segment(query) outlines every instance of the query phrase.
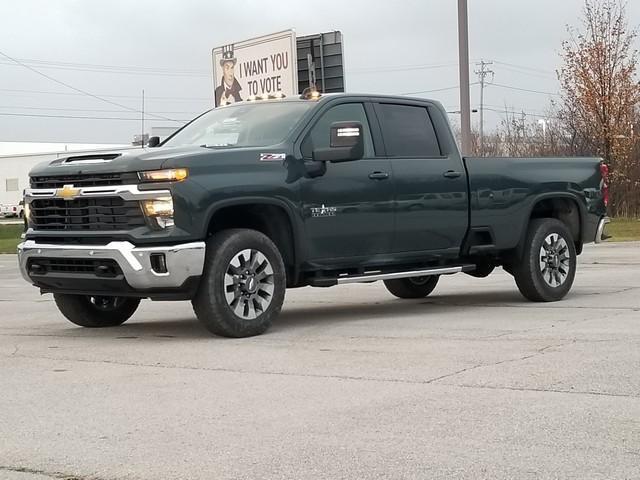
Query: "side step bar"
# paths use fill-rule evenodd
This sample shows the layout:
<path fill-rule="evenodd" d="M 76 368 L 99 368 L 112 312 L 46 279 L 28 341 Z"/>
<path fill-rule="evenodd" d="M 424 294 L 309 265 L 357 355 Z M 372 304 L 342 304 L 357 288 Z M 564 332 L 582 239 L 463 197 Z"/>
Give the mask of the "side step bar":
<path fill-rule="evenodd" d="M 313 286 L 326 287 L 330 286 L 354 283 L 372 282 L 380 280 L 386 280 L 425 276 L 451 274 L 476 270 L 476 266 L 472 264 L 461 265 L 446 267 L 440 267 L 425 269 L 394 272 L 387 273 L 375 272 L 368 273 L 361 275 L 346 275 L 335 278 L 316 278 L 309 283 Z"/>

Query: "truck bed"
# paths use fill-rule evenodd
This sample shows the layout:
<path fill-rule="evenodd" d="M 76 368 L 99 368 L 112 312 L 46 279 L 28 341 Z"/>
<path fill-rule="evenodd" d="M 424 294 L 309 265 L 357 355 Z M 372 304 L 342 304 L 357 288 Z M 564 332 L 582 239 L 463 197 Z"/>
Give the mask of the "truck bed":
<path fill-rule="evenodd" d="M 593 240 L 597 226 L 597 218 L 586 213 L 596 213 L 604 208 L 600 187 L 601 176 L 599 169 L 601 159 L 593 157 L 547 158 L 477 157 L 462 157 L 467 172 L 470 192 L 470 228 L 491 227 L 496 248 L 500 250 L 514 247 L 518 242 L 528 220 L 535 203 L 552 193 L 556 198 L 561 191 L 568 200 L 572 200 L 577 204 L 585 223 L 583 227 L 583 238 Z"/>

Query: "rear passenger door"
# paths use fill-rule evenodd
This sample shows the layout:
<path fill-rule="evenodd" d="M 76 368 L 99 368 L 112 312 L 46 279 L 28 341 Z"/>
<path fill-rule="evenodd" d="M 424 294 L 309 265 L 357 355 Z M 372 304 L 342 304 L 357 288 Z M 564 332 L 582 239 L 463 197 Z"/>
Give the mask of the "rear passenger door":
<path fill-rule="evenodd" d="M 435 108 L 419 103 L 412 104 L 390 103 L 379 101 L 374 106 L 382 132 L 386 156 L 390 161 L 396 188 L 395 200 L 396 208 L 396 230 L 392 249 L 394 253 L 406 252 L 457 253 L 465 235 L 468 223 L 468 207 L 466 174 L 457 150 L 447 151 L 438 139 L 432 119 L 433 115 L 443 115 Z"/>

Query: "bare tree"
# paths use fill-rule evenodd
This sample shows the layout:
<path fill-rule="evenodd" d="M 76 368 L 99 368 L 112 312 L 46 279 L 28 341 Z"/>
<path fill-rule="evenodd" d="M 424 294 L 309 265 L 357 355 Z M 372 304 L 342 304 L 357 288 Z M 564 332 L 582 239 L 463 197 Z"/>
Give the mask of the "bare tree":
<path fill-rule="evenodd" d="M 638 195 L 638 156 L 634 154 L 634 123 L 640 98 L 640 89 L 636 77 L 638 53 L 632 46 L 638 32 L 628 27 L 626 16 L 626 4 L 618 0 L 585 0 L 582 23 L 580 30 L 568 26 L 569 40 L 563 42 L 563 57 L 564 65 L 558 72 L 562 90 L 562 102 L 558 115 L 566 131 L 571 153 L 578 155 L 589 154 L 602 156 L 611 169 L 611 186 L 612 214 L 636 215 L 640 214 L 640 199 Z"/>

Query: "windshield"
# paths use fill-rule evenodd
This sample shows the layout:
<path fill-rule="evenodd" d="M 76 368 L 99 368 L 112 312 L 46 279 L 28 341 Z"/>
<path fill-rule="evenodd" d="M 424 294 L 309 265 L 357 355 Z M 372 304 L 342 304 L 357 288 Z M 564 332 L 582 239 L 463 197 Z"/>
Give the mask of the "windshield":
<path fill-rule="evenodd" d="M 189 124 L 164 143 L 163 146 L 197 145 L 211 147 L 235 147 L 268 146 L 281 143 L 295 126 L 302 116 L 306 112 L 315 104 L 311 102 L 276 102 L 266 103 L 237 104 L 211 110 Z"/>

